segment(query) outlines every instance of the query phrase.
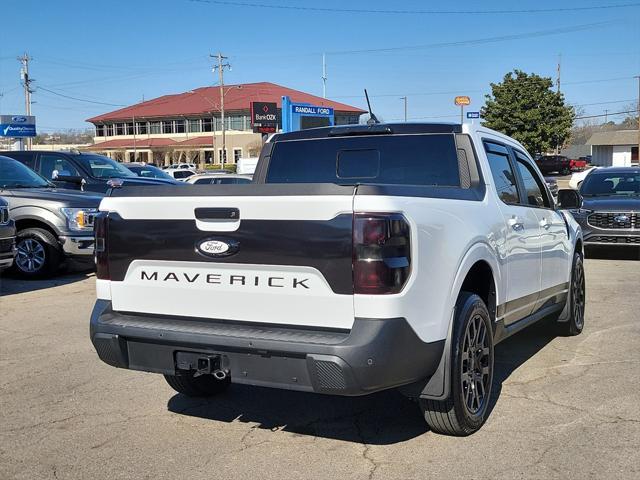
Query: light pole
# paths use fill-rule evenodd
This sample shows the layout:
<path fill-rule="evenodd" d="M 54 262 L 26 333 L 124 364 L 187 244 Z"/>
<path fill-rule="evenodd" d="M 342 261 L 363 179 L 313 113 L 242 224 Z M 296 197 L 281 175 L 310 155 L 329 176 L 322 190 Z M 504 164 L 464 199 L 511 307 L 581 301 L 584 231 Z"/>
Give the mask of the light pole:
<path fill-rule="evenodd" d="M 399 98 L 404 101 L 404 122 L 407 122 L 408 117 L 407 116 L 407 97 L 405 96 Z"/>
<path fill-rule="evenodd" d="M 226 159 L 226 139 L 225 124 L 224 95 L 225 97 L 224 88 L 224 68 L 231 70 L 231 66 L 228 62 L 222 63 L 229 58 L 224 56 L 220 52 L 216 55 L 211 55 L 209 56 L 217 58 L 218 64 L 213 66 L 213 71 L 218 70 L 220 90 L 220 104 L 222 128 L 222 155 L 221 162 L 223 166 Z"/>
<path fill-rule="evenodd" d="M 222 164 L 224 164 L 224 160 L 226 160 L 226 141 L 225 136 L 224 113 L 224 99 L 227 93 L 231 90 L 235 89 L 240 90 L 243 88 L 242 85 L 236 85 L 230 86 L 225 90 L 221 84 L 220 89 L 220 104 L 215 103 L 207 97 L 203 95 L 202 98 L 206 100 L 211 106 L 220 111 L 221 115 L 222 127 L 222 145 L 223 143 L 222 152 L 223 157 L 222 160 Z M 212 110 L 212 119 L 213 125 L 212 129 L 213 141 L 213 145 L 215 148 L 215 116 Z M 213 158 L 215 162 L 215 160 L 215 149 Z"/>

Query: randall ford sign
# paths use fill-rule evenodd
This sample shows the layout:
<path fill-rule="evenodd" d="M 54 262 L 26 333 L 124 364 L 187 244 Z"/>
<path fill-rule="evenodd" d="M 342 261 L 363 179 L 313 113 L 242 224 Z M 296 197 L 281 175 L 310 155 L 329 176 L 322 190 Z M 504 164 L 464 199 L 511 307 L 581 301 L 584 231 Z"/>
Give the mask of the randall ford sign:
<path fill-rule="evenodd" d="M 292 104 L 293 113 L 304 115 L 325 116 L 333 116 L 334 112 L 333 108 L 317 106 L 307 105 L 302 105 Z"/>
<path fill-rule="evenodd" d="M 0 115 L 0 137 L 11 137 L 15 138 L 26 137 L 36 137 L 36 127 L 35 116 L 17 115 Z"/>
<path fill-rule="evenodd" d="M 278 119 L 277 104 L 269 102 L 251 102 L 251 115 L 253 130 L 256 133 L 273 133 L 277 131 L 278 127 Z"/>

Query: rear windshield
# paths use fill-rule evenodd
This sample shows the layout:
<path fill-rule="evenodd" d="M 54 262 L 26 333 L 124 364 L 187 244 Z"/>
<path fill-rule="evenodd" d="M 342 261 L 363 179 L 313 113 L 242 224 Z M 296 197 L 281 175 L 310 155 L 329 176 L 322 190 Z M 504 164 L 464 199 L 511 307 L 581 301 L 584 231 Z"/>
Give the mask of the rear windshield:
<path fill-rule="evenodd" d="M 424 185 L 435 186 L 460 186 L 460 179 L 456 147 L 453 134 L 432 134 L 430 135 L 403 135 L 346 137 L 283 141 L 275 143 L 268 168 L 266 183 L 295 183 L 380 184 Z"/>

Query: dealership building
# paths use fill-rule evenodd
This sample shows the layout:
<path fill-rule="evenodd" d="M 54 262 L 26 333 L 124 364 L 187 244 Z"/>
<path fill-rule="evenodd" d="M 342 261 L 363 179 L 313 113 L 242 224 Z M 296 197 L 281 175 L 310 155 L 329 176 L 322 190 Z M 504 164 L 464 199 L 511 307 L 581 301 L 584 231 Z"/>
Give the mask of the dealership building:
<path fill-rule="evenodd" d="M 205 87 L 178 94 L 167 95 L 97 116 L 86 120 L 95 126 L 95 143 L 88 149 L 107 155 L 120 161 L 144 161 L 164 165 L 178 162 L 220 164 L 226 157 L 226 163 L 234 163 L 240 158 L 257 156 L 262 144 L 262 133 L 254 133 L 251 115 L 251 107 L 253 102 L 277 103 L 278 127 L 281 128 L 283 96 L 298 104 L 307 104 L 332 109 L 334 125 L 356 124 L 364 110 L 268 82 L 246 84 L 225 85 L 222 91 L 224 96 L 225 154 L 222 150 L 221 94 L 220 87 Z M 308 123 L 309 128 L 315 124 Z"/>

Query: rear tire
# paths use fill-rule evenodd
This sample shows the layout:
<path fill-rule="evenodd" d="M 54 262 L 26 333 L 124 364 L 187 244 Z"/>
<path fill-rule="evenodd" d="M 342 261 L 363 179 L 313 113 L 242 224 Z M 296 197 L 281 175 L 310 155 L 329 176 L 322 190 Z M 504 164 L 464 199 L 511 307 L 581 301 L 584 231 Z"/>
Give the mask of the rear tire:
<path fill-rule="evenodd" d="M 484 302 L 478 295 L 462 291 L 456 305 L 452 343 L 450 375 L 451 384 L 449 397 L 443 401 L 424 399 L 419 400 L 420 407 L 427 423 L 432 431 L 442 434 L 456 436 L 467 436 L 478 430 L 485 421 L 491 398 L 494 363 L 493 331 L 488 310 Z"/>
<path fill-rule="evenodd" d="M 223 380 L 219 380 L 211 375 L 202 375 L 195 378 L 192 373 L 187 375 L 163 375 L 166 381 L 176 391 L 190 397 L 207 397 L 224 392 L 230 386 L 230 377 L 227 377 Z"/>
<path fill-rule="evenodd" d="M 566 336 L 574 336 L 578 335 L 582 332 L 584 325 L 584 318 L 586 301 L 585 288 L 585 276 L 584 272 L 583 259 L 580 253 L 574 251 L 570 289 L 569 294 L 567 299 L 569 311 L 569 317 L 567 321 L 558 323 L 560 334 Z"/>
<path fill-rule="evenodd" d="M 45 278 L 51 276 L 57 272 L 63 257 L 63 253 L 56 237 L 50 231 L 40 228 L 26 228 L 18 232 L 16 236 L 16 242 L 17 254 L 15 259 L 13 268 L 16 273 L 25 278 Z"/>

